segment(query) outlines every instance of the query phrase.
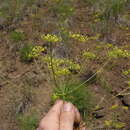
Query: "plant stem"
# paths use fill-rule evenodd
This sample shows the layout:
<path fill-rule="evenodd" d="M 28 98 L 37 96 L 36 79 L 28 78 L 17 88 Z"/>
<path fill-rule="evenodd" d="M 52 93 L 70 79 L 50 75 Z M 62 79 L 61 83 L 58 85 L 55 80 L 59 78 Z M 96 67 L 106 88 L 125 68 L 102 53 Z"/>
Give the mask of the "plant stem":
<path fill-rule="evenodd" d="M 50 62 L 52 73 L 55 86 L 58 87 L 58 86 L 56 78 L 55 71 L 53 65 L 53 60 L 52 47 L 52 43 L 48 43 L 50 44 Z"/>

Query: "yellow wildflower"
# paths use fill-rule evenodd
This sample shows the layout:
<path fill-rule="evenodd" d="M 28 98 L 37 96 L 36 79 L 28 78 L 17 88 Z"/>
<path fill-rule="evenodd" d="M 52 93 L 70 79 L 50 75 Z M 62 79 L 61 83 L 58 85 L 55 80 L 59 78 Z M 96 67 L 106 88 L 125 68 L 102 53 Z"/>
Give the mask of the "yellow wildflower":
<path fill-rule="evenodd" d="M 108 56 L 114 58 L 126 58 L 130 57 L 130 52 L 126 50 L 118 49 L 120 48 L 115 47 L 114 49 L 108 52 Z"/>
<path fill-rule="evenodd" d="M 83 57 L 87 58 L 88 59 L 95 59 L 96 57 L 96 55 L 95 54 L 91 52 L 86 51 L 83 53 Z"/>
<path fill-rule="evenodd" d="M 47 63 L 49 69 L 52 69 L 52 65 L 55 72 L 56 76 L 62 76 L 66 75 L 71 74 L 71 71 L 69 70 L 79 70 L 80 69 L 80 65 L 75 63 L 72 61 L 68 59 L 53 58 L 52 57 L 52 60 L 50 56 L 46 56 L 45 58 L 44 56 L 42 60 Z"/>
<path fill-rule="evenodd" d="M 46 49 L 40 46 L 34 46 L 31 51 L 28 55 L 28 57 L 33 58 L 37 58 L 40 54 L 42 52 Z"/>
<path fill-rule="evenodd" d="M 89 37 L 89 40 L 98 40 L 101 35 L 99 34 L 95 35 L 97 36 L 93 36 Z"/>
<path fill-rule="evenodd" d="M 75 39 L 75 40 L 79 40 L 81 42 L 86 42 L 88 39 L 88 37 L 77 33 L 75 34 L 74 34 L 71 32 L 70 31 L 69 37 Z"/>
<path fill-rule="evenodd" d="M 125 71 L 123 71 L 123 74 L 126 75 L 130 74 L 130 69 L 129 69 Z"/>
<path fill-rule="evenodd" d="M 114 122 L 113 125 L 114 128 L 119 129 L 120 129 L 126 126 L 126 124 L 122 122 Z"/>
<path fill-rule="evenodd" d="M 113 105 L 109 108 L 112 110 L 116 109 L 117 107 L 118 109 L 118 105 L 116 104 L 114 105 Z"/>
<path fill-rule="evenodd" d="M 62 75 L 67 75 L 71 73 L 68 68 L 62 68 L 62 69 L 55 71 L 55 74 L 58 76 L 62 76 L 60 75 L 64 76 Z"/>
<path fill-rule="evenodd" d="M 44 33 L 41 37 L 42 39 L 48 42 L 61 42 L 62 40 L 62 38 L 52 34 L 47 34 L 46 36 Z"/>
<path fill-rule="evenodd" d="M 110 128 L 113 127 L 117 129 L 119 129 L 125 127 L 126 124 L 122 122 L 119 122 L 111 120 L 106 120 L 105 123 L 106 126 Z"/>
<path fill-rule="evenodd" d="M 112 126 L 112 120 L 106 120 L 105 123 L 106 126 L 108 127 Z"/>
<path fill-rule="evenodd" d="M 122 106 L 122 109 L 126 110 L 130 109 L 126 106 Z"/>

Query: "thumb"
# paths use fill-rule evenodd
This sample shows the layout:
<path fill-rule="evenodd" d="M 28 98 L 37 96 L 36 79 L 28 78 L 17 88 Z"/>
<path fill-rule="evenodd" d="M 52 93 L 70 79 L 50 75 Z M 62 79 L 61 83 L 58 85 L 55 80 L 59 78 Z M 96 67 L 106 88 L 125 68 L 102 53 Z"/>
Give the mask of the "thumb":
<path fill-rule="evenodd" d="M 55 103 L 55 104 L 47 114 L 41 121 L 39 125 L 39 129 L 37 130 L 59 130 L 59 126 L 60 122 L 59 120 L 62 107 L 63 103 L 63 102 L 64 101 L 60 100 Z"/>
<path fill-rule="evenodd" d="M 60 120 L 60 130 L 73 130 L 73 128 L 75 117 L 75 111 L 74 106 L 70 103 L 65 103 L 63 106 L 61 113 Z"/>

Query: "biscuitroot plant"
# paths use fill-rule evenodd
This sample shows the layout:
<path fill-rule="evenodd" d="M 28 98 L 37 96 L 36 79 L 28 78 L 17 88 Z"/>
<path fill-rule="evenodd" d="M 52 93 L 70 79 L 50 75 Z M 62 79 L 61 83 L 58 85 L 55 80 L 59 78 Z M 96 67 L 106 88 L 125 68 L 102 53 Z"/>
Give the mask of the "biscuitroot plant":
<path fill-rule="evenodd" d="M 88 86 L 87 83 L 94 77 L 99 73 L 101 72 L 103 68 L 107 65 L 109 61 L 108 61 L 94 74 L 88 79 L 82 83 L 81 82 L 80 80 L 76 79 L 74 80 L 72 75 L 74 71 L 80 71 L 81 67 L 80 64 L 76 63 L 74 60 L 66 58 L 58 58 L 53 56 L 53 48 L 58 42 L 62 42 L 62 38 L 59 36 L 54 35 L 50 34 L 45 34 L 41 36 L 42 40 L 46 41 L 48 43 L 49 47 L 48 50 L 50 51 L 45 55 L 47 56 L 42 57 L 42 61 L 47 64 L 48 69 L 52 72 L 53 79 L 56 87 L 54 89 L 52 96 L 52 102 L 53 102 L 58 99 L 61 99 L 66 101 L 71 102 L 75 105 L 84 116 L 82 117 L 87 117 L 84 115 L 91 113 L 89 112 L 93 109 L 94 101 L 93 99 L 94 95 L 89 90 L 87 87 Z M 93 53 L 87 52 L 83 54 L 86 57 L 92 57 L 93 60 L 96 56 Z M 74 39 L 76 36 L 76 40 L 80 35 L 74 35 Z M 85 40 L 82 35 L 83 42 Z M 73 38 L 71 32 L 71 37 L 69 38 Z"/>
<path fill-rule="evenodd" d="M 29 62 L 33 60 L 34 59 L 39 59 L 44 63 L 45 63 L 50 71 L 53 78 L 54 83 L 55 87 L 52 96 L 52 102 L 53 102 L 58 99 L 63 99 L 63 100 L 71 102 L 76 105 L 79 110 L 84 114 L 85 113 L 90 113 L 91 109 L 95 108 L 93 107 L 92 107 L 94 102 L 93 99 L 94 95 L 93 93 L 89 91 L 88 87 L 89 81 L 93 79 L 98 73 L 101 73 L 104 68 L 109 62 L 111 59 L 115 60 L 119 58 L 128 58 L 130 57 L 130 53 L 126 50 L 121 49 L 113 46 L 108 48 L 108 44 L 106 48 L 107 48 L 107 60 L 101 68 L 91 76 L 82 83 L 81 82 L 78 77 L 74 75 L 78 73 L 83 69 L 83 66 L 78 61 L 78 64 L 75 60 L 66 58 L 58 58 L 53 55 L 53 49 L 57 46 L 58 46 L 60 42 L 64 42 L 62 37 L 52 34 L 44 34 L 40 37 L 48 44 L 47 48 L 43 47 L 44 46 L 37 45 L 27 44 L 21 48 L 21 59 L 25 62 Z M 86 37 L 86 36 L 75 33 L 75 34 L 71 32 L 68 36 L 71 40 L 72 39 L 82 42 L 85 42 L 89 40 L 94 40 L 98 38 L 98 36 L 92 37 Z M 96 53 L 89 50 L 84 50 L 82 54 L 82 58 L 85 60 L 97 60 L 98 57 Z M 46 54 L 41 55 L 45 50 Z M 104 48 L 104 43 L 103 46 Z"/>
<path fill-rule="evenodd" d="M 45 48 L 39 45 L 34 46 L 33 44 L 29 43 L 27 44 L 25 44 L 20 50 L 20 57 L 22 61 L 28 63 L 35 59 L 39 57 L 41 53 L 45 51 Z"/>
<path fill-rule="evenodd" d="M 64 42 L 63 38 L 60 36 L 59 36 L 52 34 L 43 34 L 41 37 L 43 41 L 46 41 L 49 46 L 47 50 L 48 51 L 49 51 L 43 58 L 42 56 L 42 61 L 47 64 L 48 69 L 52 72 L 52 74 L 56 88 L 55 86 L 52 96 L 52 100 L 53 102 L 58 99 L 62 99 L 66 101 L 72 102 L 75 106 L 76 105 L 80 112 L 89 114 L 88 113 L 95 107 L 92 107 L 94 103 L 93 99 L 94 95 L 89 91 L 88 87 L 89 81 L 90 81 L 97 75 L 103 71 L 105 66 L 106 67 L 109 64 L 112 59 L 113 61 L 120 58 L 129 58 L 130 56 L 130 54 L 128 50 L 125 50 L 117 47 L 110 44 L 100 44 L 102 45 L 106 53 L 105 54 L 106 63 L 104 60 L 104 64 L 101 66 L 102 67 L 96 71 L 98 72 L 96 72 L 82 83 L 81 82 L 78 78 L 75 79 L 76 75 L 74 78 L 74 72 L 81 72 L 81 70 L 83 67 L 82 65 L 71 59 L 65 58 L 58 58 L 54 56 L 53 55 L 53 48 L 54 50 L 55 46 L 60 45 L 57 43 Z M 93 36 L 89 37 L 76 33 L 68 32 L 68 37 L 71 39 L 76 40 L 80 42 L 85 43 L 88 41 L 92 40 L 96 40 L 98 39 L 100 35 Z M 96 53 L 89 51 L 90 50 L 86 51 L 84 50 L 82 54 L 82 58 L 85 60 L 96 60 L 100 57 Z"/>

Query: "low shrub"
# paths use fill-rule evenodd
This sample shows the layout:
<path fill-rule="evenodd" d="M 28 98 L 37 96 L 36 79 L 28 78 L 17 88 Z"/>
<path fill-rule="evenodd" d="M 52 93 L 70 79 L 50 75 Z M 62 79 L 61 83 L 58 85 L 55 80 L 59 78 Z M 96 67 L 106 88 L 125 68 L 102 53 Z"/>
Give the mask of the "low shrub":
<path fill-rule="evenodd" d="M 19 117 L 18 115 L 17 122 L 18 120 L 18 125 L 20 130 L 36 130 L 36 128 L 38 124 L 38 118 L 34 115 L 20 115 Z"/>
<path fill-rule="evenodd" d="M 52 97 L 53 102 L 58 99 L 61 99 L 66 101 L 69 102 L 73 103 L 79 110 L 82 114 L 85 119 L 86 117 L 85 115 L 90 113 L 90 112 L 92 109 L 94 105 L 93 99 L 92 97 L 92 93 L 90 93 L 90 91 L 85 87 L 88 87 L 79 83 L 69 82 L 71 83 L 66 83 L 61 86 L 55 88 Z"/>
<path fill-rule="evenodd" d="M 34 58 L 38 58 L 40 55 L 40 54 L 46 49 L 41 46 L 35 46 L 31 44 L 26 44 L 26 46 L 25 44 L 23 48 L 21 48 L 20 53 L 21 60 L 25 62 L 29 62 L 33 60 Z"/>
<path fill-rule="evenodd" d="M 30 62 L 32 59 L 33 58 L 29 57 L 30 52 L 31 53 L 33 46 L 32 44 L 27 44 L 23 46 L 20 51 L 20 57 L 22 61 L 26 62 Z"/>
<path fill-rule="evenodd" d="M 10 37 L 13 41 L 17 42 L 21 41 L 25 39 L 25 34 L 22 32 L 17 31 L 13 31 L 12 33 L 11 31 Z"/>

